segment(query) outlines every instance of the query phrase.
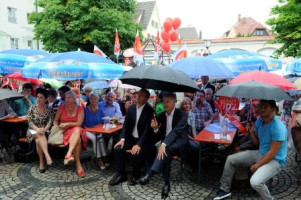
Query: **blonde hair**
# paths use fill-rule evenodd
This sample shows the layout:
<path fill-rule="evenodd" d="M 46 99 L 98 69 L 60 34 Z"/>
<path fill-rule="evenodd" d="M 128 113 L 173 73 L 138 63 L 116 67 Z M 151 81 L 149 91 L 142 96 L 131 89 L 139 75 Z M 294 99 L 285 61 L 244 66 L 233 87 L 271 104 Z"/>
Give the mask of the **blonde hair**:
<path fill-rule="evenodd" d="M 180 110 L 184 111 L 184 104 L 187 100 L 190 104 L 190 109 L 192 109 L 192 102 L 190 98 L 188 97 L 184 97 L 180 105 Z"/>

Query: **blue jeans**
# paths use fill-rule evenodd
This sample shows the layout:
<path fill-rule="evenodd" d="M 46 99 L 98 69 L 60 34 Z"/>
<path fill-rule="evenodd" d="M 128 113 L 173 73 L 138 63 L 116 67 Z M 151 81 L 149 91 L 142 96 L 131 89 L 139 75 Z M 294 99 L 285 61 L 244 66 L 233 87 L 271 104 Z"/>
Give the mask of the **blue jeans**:
<path fill-rule="evenodd" d="M 220 181 L 221 183 L 220 189 L 230 193 L 231 184 L 233 176 L 235 172 L 235 168 L 243 168 L 250 169 L 251 166 L 259 161 L 263 157 L 258 150 L 249 150 L 247 151 L 241 152 L 228 156 L 224 168 L 222 177 Z M 250 180 L 250 185 L 251 183 L 252 188 L 258 192 L 262 199 L 273 199 L 265 183 L 274 176 L 280 172 L 282 168 L 279 162 L 273 159 L 268 163 L 260 167 L 255 171 Z"/>

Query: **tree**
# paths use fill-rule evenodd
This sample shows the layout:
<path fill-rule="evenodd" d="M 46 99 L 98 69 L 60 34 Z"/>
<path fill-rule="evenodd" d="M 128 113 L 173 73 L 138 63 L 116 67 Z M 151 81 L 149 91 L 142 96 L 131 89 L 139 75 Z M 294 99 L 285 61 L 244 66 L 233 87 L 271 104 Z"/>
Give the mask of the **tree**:
<path fill-rule="evenodd" d="M 115 30 L 118 29 L 120 41 L 120 46 L 124 49 L 133 46 L 135 36 L 137 29 L 141 31 L 141 26 L 133 22 L 133 17 L 136 5 L 135 0 L 38 0 L 37 5 L 44 9 L 40 12 L 34 12 L 30 14 L 29 19 L 30 23 L 34 24 L 35 38 L 42 41 L 44 45 L 44 49 L 51 52 L 61 52 L 79 49 L 92 52 L 94 44 L 98 46 L 108 55 L 113 55 Z"/>
<path fill-rule="evenodd" d="M 271 26 L 272 30 L 276 37 L 273 43 L 279 43 L 283 45 L 275 52 L 277 57 L 282 54 L 288 57 L 288 56 L 297 57 L 301 57 L 301 4 L 300 0 L 278 0 L 281 4 L 276 6 L 272 8 L 271 13 L 275 17 L 268 19 L 267 24 Z"/>

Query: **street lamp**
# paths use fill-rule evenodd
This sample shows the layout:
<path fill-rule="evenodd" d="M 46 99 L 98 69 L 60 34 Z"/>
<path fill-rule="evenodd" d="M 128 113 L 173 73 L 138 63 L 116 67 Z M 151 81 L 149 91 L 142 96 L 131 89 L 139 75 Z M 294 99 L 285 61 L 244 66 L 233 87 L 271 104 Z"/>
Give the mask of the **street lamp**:
<path fill-rule="evenodd" d="M 204 40 L 205 49 L 206 49 L 203 55 L 203 56 L 207 56 L 211 54 L 210 53 L 209 48 L 211 44 L 211 40 L 207 39 Z"/>

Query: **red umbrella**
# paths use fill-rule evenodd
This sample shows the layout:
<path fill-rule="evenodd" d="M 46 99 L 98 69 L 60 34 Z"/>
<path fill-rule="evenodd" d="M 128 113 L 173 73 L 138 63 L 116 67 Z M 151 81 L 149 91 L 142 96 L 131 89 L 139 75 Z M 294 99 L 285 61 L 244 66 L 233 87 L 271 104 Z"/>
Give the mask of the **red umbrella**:
<path fill-rule="evenodd" d="M 251 81 L 256 81 L 272 85 L 280 87 L 285 90 L 296 89 L 296 87 L 290 82 L 284 78 L 278 75 L 271 73 L 263 71 L 251 71 L 249 72 L 243 73 L 233 79 L 229 82 L 229 84 L 233 84 L 246 82 Z"/>
<path fill-rule="evenodd" d="M 5 76 L 8 78 L 17 80 L 21 82 L 28 82 L 32 84 L 39 85 L 43 84 L 43 82 L 38 79 L 26 78 L 23 77 L 21 73 L 22 72 L 17 72 L 13 73 Z"/>

